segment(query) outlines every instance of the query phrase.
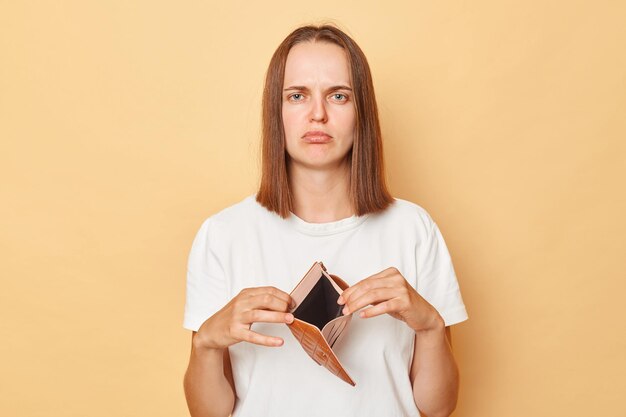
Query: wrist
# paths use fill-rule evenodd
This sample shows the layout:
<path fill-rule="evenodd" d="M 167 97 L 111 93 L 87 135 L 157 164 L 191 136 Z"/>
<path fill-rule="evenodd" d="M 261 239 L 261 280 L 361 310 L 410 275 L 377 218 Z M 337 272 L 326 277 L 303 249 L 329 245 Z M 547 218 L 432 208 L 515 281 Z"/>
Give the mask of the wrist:
<path fill-rule="evenodd" d="M 224 349 L 214 343 L 205 333 L 198 331 L 195 335 L 192 341 L 192 345 L 195 350 L 199 352 L 217 351 L 221 351 Z"/>
<path fill-rule="evenodd" d="M 434 308 L 431 316 L 427 321 L 428 324 L 424 327 L 418 330 L 415 330 L 416 334 L 422 336 L 436 336 L 445 334 L 445 322 L 441 316 Z"/>

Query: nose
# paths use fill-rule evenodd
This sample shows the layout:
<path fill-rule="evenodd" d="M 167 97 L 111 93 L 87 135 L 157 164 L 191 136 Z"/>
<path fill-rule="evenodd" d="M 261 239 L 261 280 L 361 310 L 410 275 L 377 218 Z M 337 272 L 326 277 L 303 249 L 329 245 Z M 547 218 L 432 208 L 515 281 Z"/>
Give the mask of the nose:
<path fill-rule="evenodd" d="M 311 122 L 317 122 L 326 123 L 327 119 L 326 103 L 322 97 L 316 97 L 311 100 L 310 119 Z"/>

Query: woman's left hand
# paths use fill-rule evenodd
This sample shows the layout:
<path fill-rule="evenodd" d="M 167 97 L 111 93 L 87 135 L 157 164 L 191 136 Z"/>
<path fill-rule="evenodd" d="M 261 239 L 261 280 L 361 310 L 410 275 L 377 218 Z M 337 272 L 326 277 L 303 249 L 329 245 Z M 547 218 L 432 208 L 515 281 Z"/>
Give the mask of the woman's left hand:
<path fill-rule="evenodd" d="M 433 330 L 440 330 L 444 328 L 443 320 L 435 308 L 424 299 L 417 292 L 405 279 L 396 268 L 391 267 L 369 277 L 346 289 L 338 300 L 339 305 L 345 304 L 343 314 L 349 314 L 369 305 L 374 306 L 362 310 L 359 315 L 363 318 L 374 317 L 386 313 L 399 320 L 403 321 L 416 332 L 423 332 Z"/>

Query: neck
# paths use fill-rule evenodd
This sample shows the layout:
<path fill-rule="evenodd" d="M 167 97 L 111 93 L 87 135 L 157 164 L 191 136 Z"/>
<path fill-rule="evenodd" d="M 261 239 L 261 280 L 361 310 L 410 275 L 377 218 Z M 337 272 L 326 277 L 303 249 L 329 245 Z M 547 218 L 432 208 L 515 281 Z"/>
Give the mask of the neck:
<path fill-rule="evenodd" d="M 340 220 L 352 216 L 354 212 L 349 194 L 350 178 L 350 167 L 347 160 L 345 162 L 333 169 L 312 169 L 291 163 L 289 167 L 289 178 L 291 191 L 293 199 L 293 210 L 294 214 L 305 221 L 312 223 L 322 223 Z"/>

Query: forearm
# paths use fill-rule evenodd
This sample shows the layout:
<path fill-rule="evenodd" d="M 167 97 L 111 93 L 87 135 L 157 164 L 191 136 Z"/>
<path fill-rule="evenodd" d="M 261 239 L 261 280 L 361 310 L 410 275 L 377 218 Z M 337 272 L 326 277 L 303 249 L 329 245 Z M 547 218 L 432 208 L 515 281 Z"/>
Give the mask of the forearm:
<path fill-rule="evenodd" d="M 415 402 L 422 415 L 428 417 L 447 417 L 453 412 L 456 406 L 458 396 L 459 378 L 458 368 L 454 359 L 449 341 L 446 335 L 446 330 L 442 323 L 440 328 L 426 332 L 418 333 L 416 337 L 416 349 L 415 353 L 419 358 L 419 366 L 415 369 L 413 381 L 413 392 Z"/>
<path fill-rule="evenodd" d="M 235 397 L 233 390 L 224 373 L 223 349 L 209 349 L 193 344 L 189 365 L 184 378 L 184 389 L 189 410 L 192 417 L 227 417 L 232 413 Z"/>

